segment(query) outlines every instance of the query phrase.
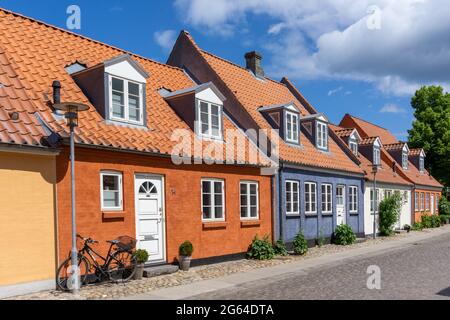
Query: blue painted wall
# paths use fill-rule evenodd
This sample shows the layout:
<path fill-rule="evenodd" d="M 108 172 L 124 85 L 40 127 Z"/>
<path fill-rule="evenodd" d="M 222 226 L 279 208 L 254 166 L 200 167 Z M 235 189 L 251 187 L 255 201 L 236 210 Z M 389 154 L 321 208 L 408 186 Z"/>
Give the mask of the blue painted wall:
<path fill-rule="evenodd" d="M 305 170 L 286 168 L 282 168 L 276 178 L 276 188 L 277 192 L 275 220 L 275 239 L 278 240 L 282 234 L 283 240 L 287 243 L 291 243 L 298 232 L 302 231 L 306 239 L 311 240 L 316 239 L 322 236 L 327 238 L 331 237 L 336 227 L 337 218 L 336 211 L 336 187 L 343 184 L 346 188 L 346 220 L 356 234 L 364 235 L 364 198 L 363 194 L 364 186 L 364 181 L 363 177 L 355 177 L 338 174 L 323 173 Z M 286 216 L 286 205 L 285 180 L 295 180 L 300 182 L 300 215 L 296 216 Z M 305 193 L 304 195 L 305 182 L 313 182 L 317 184 L 317 214 L 313 215 L 305 215 Z M 321 210 L 322 208 L 321 183 L 332 184 L 333 195 L 332 214 L 322 214 Z M 358 186 L 358 213 L 349 213 L 349 186 Z"/>

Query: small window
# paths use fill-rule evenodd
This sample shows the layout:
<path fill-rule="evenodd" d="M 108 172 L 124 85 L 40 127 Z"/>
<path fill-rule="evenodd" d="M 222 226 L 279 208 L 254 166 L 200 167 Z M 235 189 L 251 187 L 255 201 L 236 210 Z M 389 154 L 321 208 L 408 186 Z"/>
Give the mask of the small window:
<path fill-rule="evenodd" d="M 216 179 L 203 179 L 202 182 L 202 212 L 204 221 L 215 221 L 213 220 L 221 221 L 225 221 L 224 215 L 225 211 L 224 210 L 225 205 L 224 202 L 224 181 Z"/>
<path fill-rule="evenodd" d="M 420 211 L 424 211 L 425 207 L 424 201 L 425 203 L 424 197 L 424 193 L 420 193 Z"/>
<path fill-rule="evenodd" d="M 420 156 L 419 161 L 419 168 L 420 172 L 423 172 L 425 168 L 425 160 L 423 156 Z"/>
<path fill-rule="evenodd" d="M 322 184 L 321 188 L 322 194 L 322 213 L 332 213 L 332 185 L 330 184 Z"/>
<path fill-rule="evenodd" d="M 418 212 L 419 210 L 419 193 L 417 192 L 415 192 L 415 203 L 414 201 L 415 208 L 415 212 Z"/>
<path fill-rule="evenodd" d="M 214 104 L 203 101 L 198 100 L 198 118 L 199 116 L 198 127 L 199 125 L 198 131 L 199 135 L 207 138 L 220 139 L 222 138 L 222 107 Z"/>
<path fill-rule="evenodd" d="M 317 142 L 317 147 L 321 149 L 327 150 L 328 148 L 328 131 L 327 124 L 321 122 L 317 122 L 317 134 L 316 132 L 317 138 L 316 136 Z"/>
<path fill-rule="evenodd" d="M 393 192 L 394 191 L 386 189 L 384 192 L 384 198 L 388 198 L 392 196 Z"/>
<path fill-rule="evenodd" d="M 290 112 L 286 112 L 286 141 L 296 143 L 300 142 L 299 141 L 299 134 L 298 119 L 298 115 Z"/>
<path fill-rule="evenodd" d="M 258 219 L 259 213 L 259 199 L 258 182 L 240 182 L 240 210 L 242 219 Z"/>
<path fill-rule="evenodd" d="M 143 93 L 143 84 L 137 83 L 127 80 L 111 76 L 110 77 L 110 111 L 111 119 L 124 122 L 128 122 L 134 124 L 143 124 L 143 108 L 144 104 Z"/>
<path fill-rule="evenodd" d="M 370 191 L 370 208 L 372 215 L 374 211 L 374 193 L 372 188 Z M 380 202 L 380 190 L 378 189 L 377 188 L 376 193 L 376 211 L 378 214 L 378 210 Z"/>
<path fill-rule="evenodd" d="M 430 211 L 430 193 L 427 193 L 426 196 L 426 211 Z"/>
<path fill-rule="evenodd" d="M 378 146 L 374 146 L 373 159 L 373 163 L 374 165 L 378 165 L 378 167 L 381 163 L 380 154 L 380 148 Z"/>
<path fill-rule="evenodd" d="M 358 187 L 354 186 L 350 186 L 349 189 L 349 209 L 351 213 L 359 212 L 358 211 Z"/>
<path fill-rule="evenodd" d="M 344 194 L 345 186 L 338 186 L 336 189 L 336 204 L 339 206 L 344 206 Z"/>
<path fill-rule="evenodd" d="M 299 182 L 297 181 L 286 181 L 286 214 L 289 215 L 298 215 L 299 213 Z"/>
<path fill-rule="evenodd" d="M 408 157 L 408 153 L 405 149 L 402 153 L 402 165 L 403 169 L 407 170 L 408 168 L 409 162 Z"/>
<path fill-rule="evenodd" d="M 353 154 L 358 155 L 358 143 L 355 141 L 350 141 L 349 144 L 350 148 L 353 153 Z"/>
<path fill-rule="evenodd" d="M 110 210 L 115 211 L 123 209 L 122 204 L 122 174 L 118 173 L 108 172 L 101 172 L 101 206 L 102 210 Z"/>
<path fill-rule="evenodd" d="M 317 196 L 316 198 L 317 192 L 317 187 L 316 183 L 305 182 L 305 213 L 308 214 L 316 214 L 317 212 Z"/>

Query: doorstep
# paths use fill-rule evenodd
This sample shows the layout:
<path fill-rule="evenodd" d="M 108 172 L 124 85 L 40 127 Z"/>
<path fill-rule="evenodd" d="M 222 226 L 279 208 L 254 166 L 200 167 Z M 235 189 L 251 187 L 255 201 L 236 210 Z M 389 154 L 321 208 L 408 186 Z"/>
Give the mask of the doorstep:
<path fill-rule="evenodd" d="M 144 272 L 143 276 L 147 278 L 155 277 L 157 276 L 170 274 L 178 272 L 179 268 L 177 265 L 165 264 L 164 265 L 150 266 L 148 266 L 144 267 Z"/>

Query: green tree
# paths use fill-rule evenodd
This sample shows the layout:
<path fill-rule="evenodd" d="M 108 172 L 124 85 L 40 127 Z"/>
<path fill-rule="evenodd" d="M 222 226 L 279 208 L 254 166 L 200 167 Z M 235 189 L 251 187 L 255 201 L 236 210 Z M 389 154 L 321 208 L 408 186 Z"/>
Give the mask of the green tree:
<path fill-rule="evenodd" d="M 450 186 L 450 147 L 450 94 L 444 91 L 442 87 L 438 86 L 425 86 L 415 92 L 417 93 L 412 97 L 411 103 L 414 113 L 415 119 L 412 125 L 412 129 L 408 131 L 409 135 L 409 144 L 411 148 L 423 148 L 426 154 L 426 167 L 433 176 L 446 186 Z"/>

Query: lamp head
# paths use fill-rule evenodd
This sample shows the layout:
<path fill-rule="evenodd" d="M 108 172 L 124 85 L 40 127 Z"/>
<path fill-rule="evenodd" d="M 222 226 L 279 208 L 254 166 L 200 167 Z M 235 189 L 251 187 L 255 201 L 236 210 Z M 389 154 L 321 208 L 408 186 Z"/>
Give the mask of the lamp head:
<path fill-rule="evenodd" d="M 67 102 L 63 103 L 60 103 L 52 105 L 54 109 L 62 111 L 64 113 L 67 123 L 70 127 L 74 127 L 77 126 L 78 122 L 78 112 L 80 112 L 85 111 L 89 109 L 89 106 L 84 104 L 73 102 Z"/>

